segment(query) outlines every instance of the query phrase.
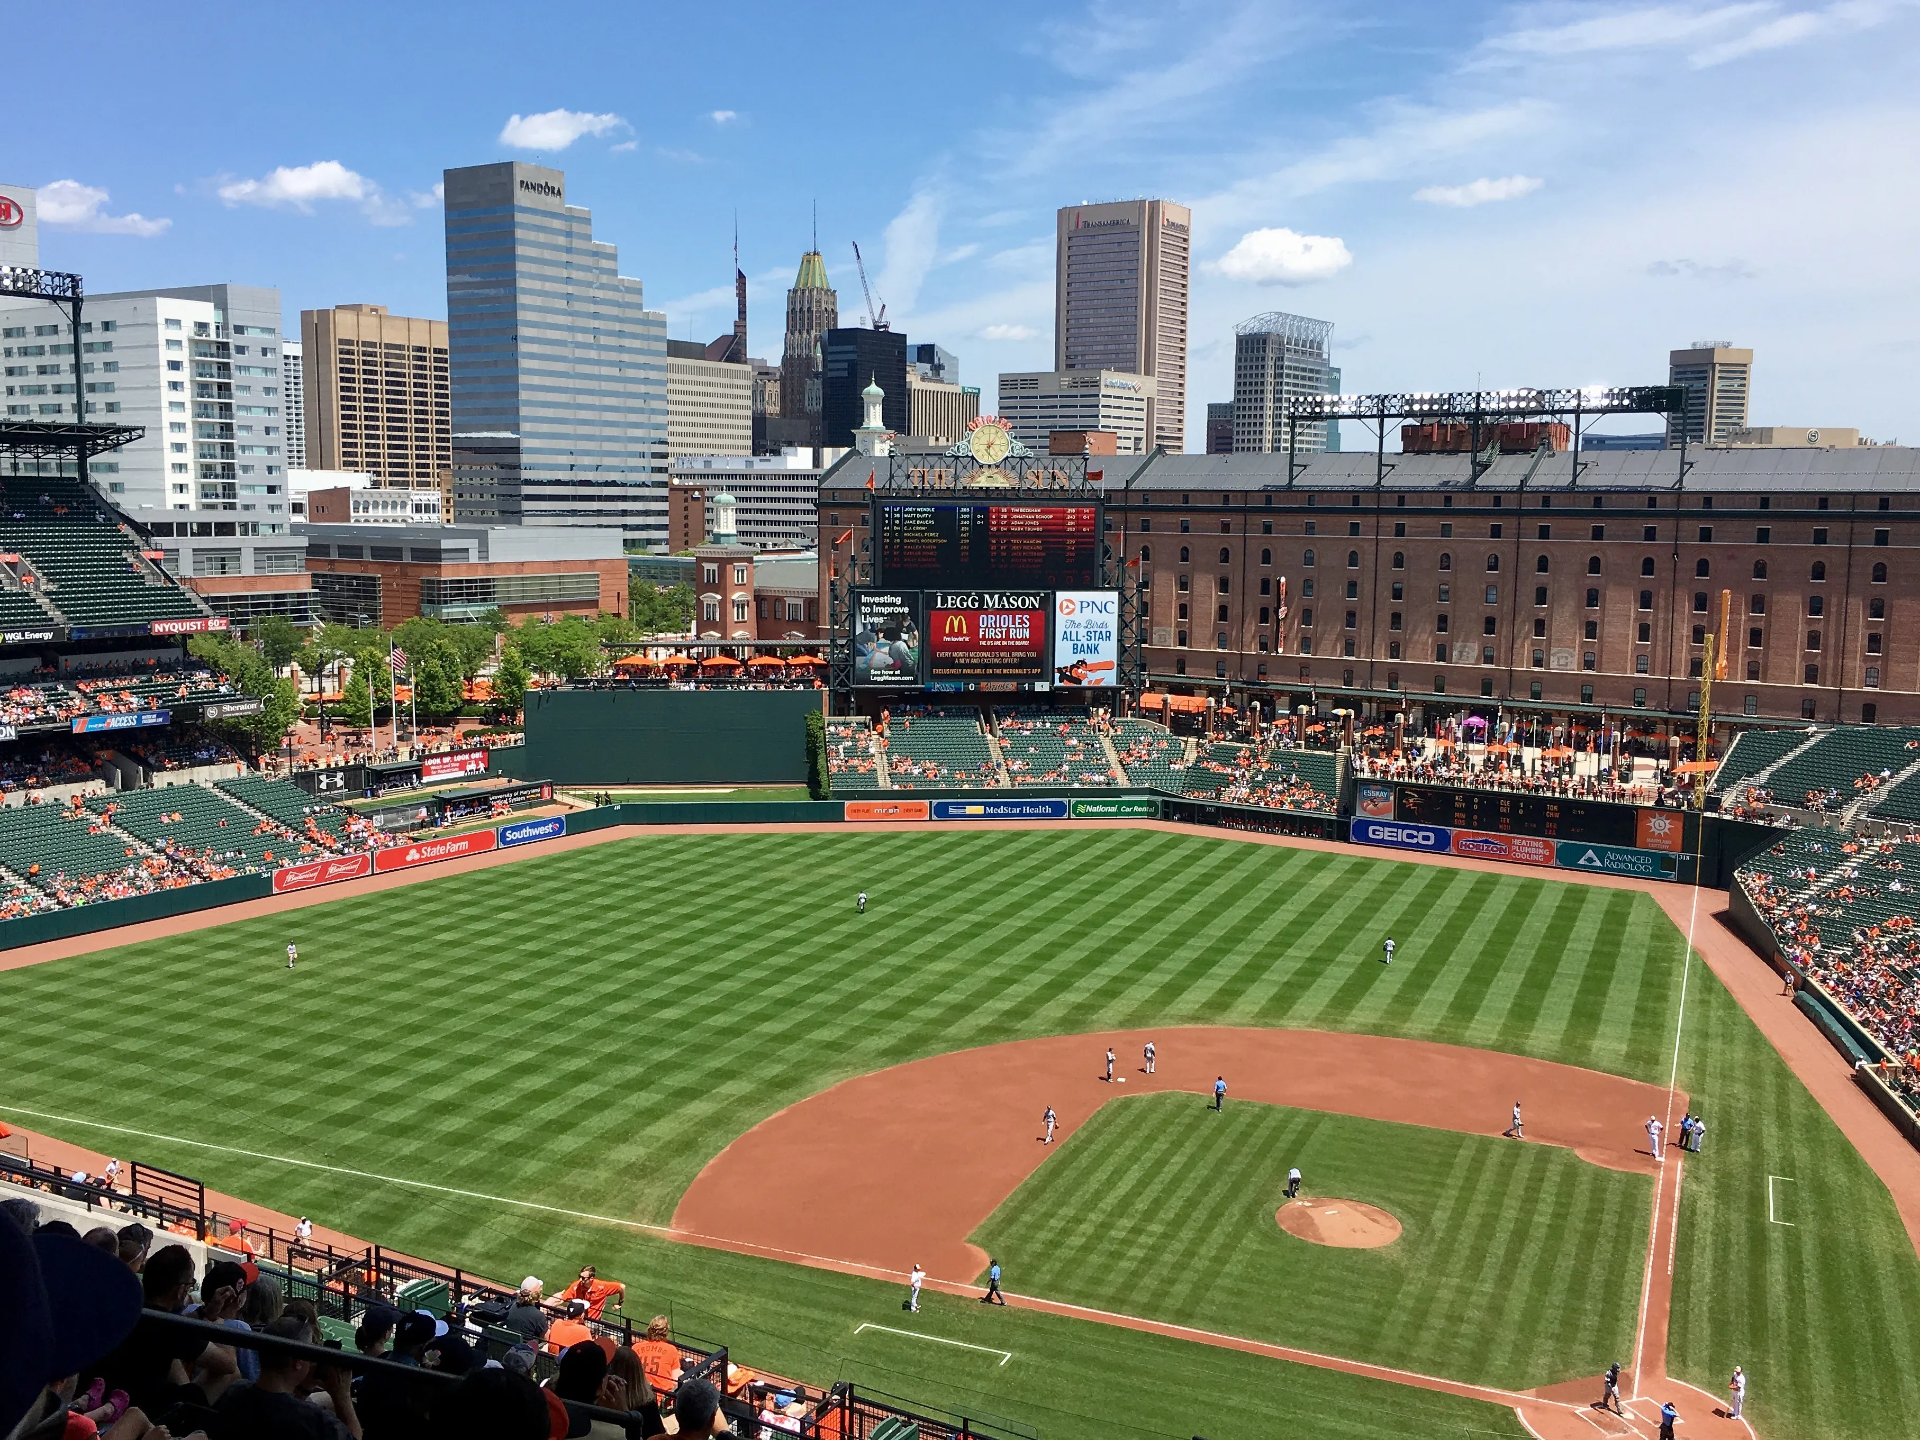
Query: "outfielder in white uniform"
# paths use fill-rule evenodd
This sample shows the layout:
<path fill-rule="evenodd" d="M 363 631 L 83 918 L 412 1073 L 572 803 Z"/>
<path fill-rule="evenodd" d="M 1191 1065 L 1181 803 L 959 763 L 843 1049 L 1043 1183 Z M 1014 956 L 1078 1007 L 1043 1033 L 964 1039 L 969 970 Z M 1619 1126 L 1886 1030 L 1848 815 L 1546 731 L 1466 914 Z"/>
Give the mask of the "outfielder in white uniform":
<path fill-rule="evenodd" d="M 909 1275 L 910 1291 L 909 1309 L 915 1312 L 919 1311 L 919 1298 L 926 1273 L 916 1261 Z"/>

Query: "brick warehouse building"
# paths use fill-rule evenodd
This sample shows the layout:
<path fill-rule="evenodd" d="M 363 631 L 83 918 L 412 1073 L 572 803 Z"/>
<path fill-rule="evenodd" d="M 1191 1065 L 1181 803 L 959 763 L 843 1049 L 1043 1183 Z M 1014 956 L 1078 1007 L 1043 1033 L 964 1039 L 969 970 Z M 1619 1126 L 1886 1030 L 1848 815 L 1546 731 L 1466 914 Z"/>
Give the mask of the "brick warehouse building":
<path fill-rule="evenodd" d="M 1720 590 L 1731 590 L 1727 678 L 1716 685 L 1714 712 L 1727 720 L 1920 723 L 1920 581 L 1910 563 L 1920 542 L 1920 449 L 1880 447 L 1843 450 L 1693 449 L 1683 478 L 1678 450 L 1583 453 L 1576 481 L 1571 455 L 1504 455 L 1475 478 L 1468 455 L 1389 455 L 1382 483 L 1374 455 L 1354 452 L 1296 457 L 1290 482 L 1286 454 L 1164 455 L 1107 459 L 1102 477 L 1110 545 L 1134 562 L 1147 599 L 1146 669 L 1158 681 L 1268 688 L 1300 699 L 1342 691 L 1390 710 L 1412 701 L 1493 701 L 1568 713 L 1584 707 L 1684 712 L 1696 705 L 1703 637 L 1719 628 Z M 869 458 L 852 455 L 821 480 L 821 555 L 863 556 Z M 1278 615 L 1282 576 L 1290 614 Z"/>

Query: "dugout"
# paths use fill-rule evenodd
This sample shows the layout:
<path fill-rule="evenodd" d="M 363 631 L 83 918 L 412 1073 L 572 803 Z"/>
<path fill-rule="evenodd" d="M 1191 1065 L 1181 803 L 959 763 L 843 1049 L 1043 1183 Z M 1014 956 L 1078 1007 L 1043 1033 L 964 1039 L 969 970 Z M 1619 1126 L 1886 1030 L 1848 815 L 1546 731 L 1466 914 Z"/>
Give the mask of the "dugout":
<path fill-rule="evenodd" d="M 822 690 L 647 690 L 563 688 L 528 692 L 524 705 L 525 745 L 494 752 L 495 767 L 522 777 L 548 779 L 559 785 L 805 784 L 807 777 L 806 716 L 821 713 Z"/>

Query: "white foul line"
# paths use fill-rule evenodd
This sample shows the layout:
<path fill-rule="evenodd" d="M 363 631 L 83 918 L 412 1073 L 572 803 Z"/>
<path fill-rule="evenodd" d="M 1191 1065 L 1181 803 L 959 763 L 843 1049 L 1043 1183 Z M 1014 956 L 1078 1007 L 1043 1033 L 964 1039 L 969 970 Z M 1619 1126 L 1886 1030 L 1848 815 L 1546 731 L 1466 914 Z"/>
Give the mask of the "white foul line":
<path fill-rule="evenodd" d="M 904 1330 L 873 1323 L 863 1323 L 855 1328 L 855 1335 L 870 1329 L 887 1333 L 1000 1355 L 999 1366 L 1004 1366 L 1012 1357 L 1012 1353 L 989 1347 L 981 1346 L 917 1332 Z"/>
<path fill-rule="evenodd" d="M 1798 1183 L 1793 1177 L 1787 1177 L 1768 1175 L 1768 1218 L 1770 1223 L 1787 1226 L 1793 1228 L 1795 1223 L 1776 1219 L 1775 1210 L 1774 1185 L 1776 1181 L 1785 1181 L 1789 1183 Z"/>

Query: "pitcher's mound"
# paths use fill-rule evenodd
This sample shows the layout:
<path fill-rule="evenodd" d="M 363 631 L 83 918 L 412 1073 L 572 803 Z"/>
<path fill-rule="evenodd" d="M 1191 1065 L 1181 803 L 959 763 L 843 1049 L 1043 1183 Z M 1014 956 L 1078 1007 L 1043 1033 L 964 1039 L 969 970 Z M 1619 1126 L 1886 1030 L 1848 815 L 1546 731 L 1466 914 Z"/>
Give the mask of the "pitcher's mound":
<path fill-rule="evenodd" d="M 1342 1248 L 1376 1248 L 1390 1244 L 1402 1234 L 1401 1223 L 1390 1213 L 1366 1203 L 1340 1199 L 1301 1199 L 1284 1204 L 1276 1213 L 1276 1221 L 1285 1232 L 1311 1243 Z"/>

